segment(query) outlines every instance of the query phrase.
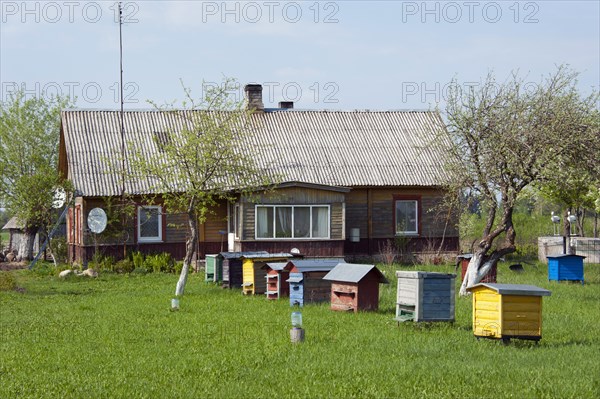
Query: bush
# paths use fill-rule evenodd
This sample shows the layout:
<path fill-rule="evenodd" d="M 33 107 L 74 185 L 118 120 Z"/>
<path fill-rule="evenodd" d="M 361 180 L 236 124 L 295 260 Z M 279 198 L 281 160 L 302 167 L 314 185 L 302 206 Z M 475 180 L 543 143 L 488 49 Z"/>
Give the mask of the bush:
<path fill-rule="evenodd" d="M 138 251 L 134 251 L 136 252 L 131 253 L 131 258 L 135 269 L 144 267 L 144 254 Z"/>
<path fill-rule="evenodd" d="M 147 269 L 151 270 L 155 273 L 163 272 L 168 273 L 173 272 L 175 263 L 172 257 L 169 253 L 159 253 L 161 254 L 148 255 L 144 263 Z"/>
<path fill-rule="evenodd" d="M 124 259 L 115 263 L 114 267 L 114 271 L 118 273 L 130 273 L 137 269 L 135 266 L 133 261 L 129 259 Z"/>
<path fill-rule="evenodd" d="M 177 261 L 179 262 L 175 262 L 174 266 L 174 270 L 173 270 L 175 274 L 180 274 L 182 269 L 183 269 L 183 261 Z"/>

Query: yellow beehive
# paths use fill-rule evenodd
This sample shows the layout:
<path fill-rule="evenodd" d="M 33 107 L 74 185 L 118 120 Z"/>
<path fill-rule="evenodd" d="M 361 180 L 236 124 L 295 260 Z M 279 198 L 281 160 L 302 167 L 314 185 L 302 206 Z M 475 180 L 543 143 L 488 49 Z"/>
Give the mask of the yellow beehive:
<path fill-rule="evenodd" d="M 549 296 L 552 292 L 535 286 L 511 284 L 480 283 L 468 289 L 473 293 L 473 329 L 475 337 L 481 337 L 501 339 L 507 341 L 513 338 L 536 340 L 541 339 L 542 327 L 542 296 Z"/>
<path fill-rule="evenodd" d="M 251 295 L 264 294 L 266 291 L 266 271 L 263 267 L 267 262 L 280 261 L 285 261 L 294 256 L 288 253 L 279 253 L 271 254 L 268 253 L 264 254 L 250 254 L 243 256 L 242 271 L 242 292 L 246 295 Z"/>

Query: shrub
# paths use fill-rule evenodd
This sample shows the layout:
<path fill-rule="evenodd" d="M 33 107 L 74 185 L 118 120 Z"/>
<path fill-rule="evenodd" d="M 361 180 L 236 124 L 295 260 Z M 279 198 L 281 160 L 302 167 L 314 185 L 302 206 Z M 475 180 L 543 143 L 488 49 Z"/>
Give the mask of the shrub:
<path fill-rule="evenodd" d="M 174 266 L 174 270 L 173 270 L 175 274 L 180 274 L 183 267 L 183 261 L 177 261 L 179 262 L 175 262 Z"/>
<path fill-rule="evenodd" d="M 134 271 L 136 269 L 133 261 L 129 259 L 124 259 L 115 263 L 114 267 L 114 271 L 118 273 L 130 273 Z"/>
<path fill-rule="evenodd" d="M 166 272 L 166 273 L 173 272 L 175 263 L 173 259 L 169 253 L 159 253 L 161 254 L 148 255 L 144 263 L 147 269 L 151 270 L 155 273 Z"/>
<path fill-rule="evenodd" d="M 138 251 L 136 251 L 131 253 L 131 257 L 134 267 L 134 269 L 139 268 L 143 268 L 144 266 L 144 254 Z"/>

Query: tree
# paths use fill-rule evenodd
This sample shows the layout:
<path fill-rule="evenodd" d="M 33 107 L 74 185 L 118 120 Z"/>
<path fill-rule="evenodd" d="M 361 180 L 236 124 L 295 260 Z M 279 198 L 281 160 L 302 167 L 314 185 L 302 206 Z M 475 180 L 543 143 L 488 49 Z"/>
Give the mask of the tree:
<path fill-rule="evenodd" d="M 16 216 L 24 228 L 25 235 L 18 250 L 20 259 L 32 259 L 34 239 L 38 230 L 49 225 L 53 217 L 52 206 L 55 190 L 64 183 L 59 176 L 57 166 L 60 123 L 60 110 L 70 105 L 68 98 L 54 97 L 48 99 L 44 96 L 27 98 L 23 91 L 16 91 L 10 95 L 8 101 L 0 103 L 0 198 L 11 215 Z"/>
<path fill-rule="evenodd" d="M 269 186 L 272 181 L 268 173 L 258 167 L 255 157 L 248 148 L 248 141 L 251 137 L 252 111 L 247 110 L 243 102 L 232 100 L 229 94 L 235 92 L 236 82 L 227 78 L 221 86 L 208 89 L 204 97 L 199 100 L 194 100 L 189 89 L 184 87 L 185 98 L 182 109 L 173 109 L 172 105 L 158 108 L 164 112 L 169 113 L 180 123 L 181 129 L 170 131 L 155 137 L 161 152 L 160 159 L 150 158 L 142 151 L 132 148 L 133 157 L 130 162 L 137 174 L 133 179 L 145 179 L 152 183 L 154 193 L 160 193 L 166 208 L 171 212 L 180 212 L 187 214 L 188 237 L 186 241 L 186 251 L 182 270 L 175 291 L 176 296 L 183 295 L 190 265 L 196 253 L 199 236 L 198 226 L 205 222 L 212 209 L 217 205 L 219 200 L 233 201 L 235 193 L 248 193 L 258 187 Z"/>
<path fill-rule="evenodd" d="M 515 73 L 505 83 L 497 83 L 491 73 L 478 90 L 460 91 L 455 84 L 447 103 L 447 132 L 452 143 L 448 188 L 450 193 L 467 192 L 467 197 L 479 201 L 481 208 L 485 213 L 486 223 L 480 239 L 475 243 L 472 257 L 460 290 L 461 295 L 467 295 L 467 288 L 479 282 L 502 257 L 516 251 L 515 239 L 516 233 L 513 223 L 513 210 L 520 193 L 528 186 L 550 180 L 557 171 L 568 166 L 574 170 L 588 170 L 596 174 L 598 170 L 597 155 L 600 151 L 600 136 L 595 105 L 598 98 L 597 92 L 584 98 L 576 89 L 577 74 L 562 65 L 556 72 L 544 78 L 536 85 L 528 84 Z"/>

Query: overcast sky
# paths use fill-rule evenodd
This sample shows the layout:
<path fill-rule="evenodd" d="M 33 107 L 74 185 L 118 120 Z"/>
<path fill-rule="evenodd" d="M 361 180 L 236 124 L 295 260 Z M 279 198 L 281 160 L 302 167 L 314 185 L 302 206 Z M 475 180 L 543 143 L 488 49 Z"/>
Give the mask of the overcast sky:
<path fill-rule="evenodd" d="M 263 83 L 265 105 L 272 108 L 281 100 L 296 101 L 296 108 L 321 109 L 427 109 L 443 102 L 446 86 L 454 77 L 460 84 L 474 85 L 491 70 L 503 81 L 514 69 L 533 82 L 554 71 L 559 64 L 567 64 L 580 73 L 580 86 L 583 93 L 600 86 L 600 10 L 598 1 L 466 1 L 450 2 L 374 1 L 258 1 L 254 2 L 139 1 L 124 3 L 123 47 L 125 108 L 150 108 L 147 100 L 163 103 L 183 98 L 180 79 L 199 96 L 202 92 L 202 82 L 219 83 L 224 75 L 243 83 Z M 1 97 L 4 101 L 14 88 L 24 86 L 30 95 L 61 93 L 77 96 L 77 107 L 118 109 L 119 33 L 115 1 L 80 2 L 76 1 L 30 2 L 1 0 L 0 63 Z"/>

